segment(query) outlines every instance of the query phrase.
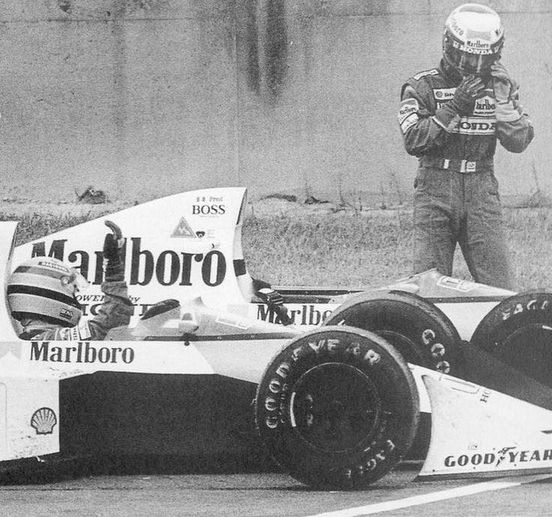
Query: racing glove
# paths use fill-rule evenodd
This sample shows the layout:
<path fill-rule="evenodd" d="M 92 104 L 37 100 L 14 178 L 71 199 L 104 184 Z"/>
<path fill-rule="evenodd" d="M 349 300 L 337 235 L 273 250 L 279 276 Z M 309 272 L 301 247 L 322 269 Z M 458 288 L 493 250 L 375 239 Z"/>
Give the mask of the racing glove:
<path fill-rule="evenodd" d="M 269 283 L 257 279 L 253 279 L 253 284 L 255 292 L 259 299 L 268 306 L 269 310 L 273 311 L 278 317 L 283 325 L 288 325 L 293 324 L 293 320 L 289 316 L 287 308 L 283 305 L 283 296 L 272 288 Z"/>
<path fill-rule="evenodd" d="M 504 122 L 516 122 L 522 115 L 522 111 L 517 101 L 518 93 L 518 88 L 517 84 L 510 76 L 508 72 L 502 63 L 496 61 L 491 67 L 491 73 L 493 89 L 496 102 L 495 113 L 497 121 Z"/>
<path fill-rule="evenodd" d="M 109 233 L 105 236 L 103 248 L 103 254 L 105 270 L 105 275 L 104 280 L 108 282 L 124 281 L 124 264 L 122 256 L 122 250 L 125 239 L 123 238 L 121 229 L 114 223 L 106 219 L 105 223 L 112 233 Z"/>
<path fill-rule="evenodd" d="M 456 89 L 453 98 L 442 107 L 437 110 L 433 118 L 438 124 L 446 130 L 450 131 L 455 127 L 459 117 L 466 116 L 472 114 L 474 109 L 476 100 L 484 95 L 485 85 L 480 77 L 471 75 L 465 77 Z"/>

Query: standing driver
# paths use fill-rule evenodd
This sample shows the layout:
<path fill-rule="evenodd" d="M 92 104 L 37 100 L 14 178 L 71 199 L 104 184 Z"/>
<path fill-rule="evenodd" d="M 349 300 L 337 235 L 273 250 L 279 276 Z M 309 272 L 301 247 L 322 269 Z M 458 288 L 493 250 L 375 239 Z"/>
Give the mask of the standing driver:
<path fill-rule="evenodd" d="M 95 317 L 89 320 L 82 320 L 82 309 L 75 295 L 89 284 L 79 272 L 53 257 L 35 257 L 18 266 L 8 279 L 8 301 L 13 318 L 19 321 L 22 327 L 19 337 L 23 339 L 47 341 L 61 340 L 76 341 L 103 340 L 110 329 L 119 326 L 128 325 L 133 311 L 133 306 L 128 296 L 127 285 L 124 279 L 124 261 L 122 255 L 124 241 L 120 228 L 110 221 L 105 221 L 111 232 L 106 235 L 103 248 L 104 268 L 104 281 L 101 287 L 104 296 L 104 300 Z"/>
<path fill-rule="evenodd" d="M 534 131 L 531 123 L 520 104 L 518 86 L 500 61 L 504 40 L 504 30 L 499 15 L 487 6 L 471 3 L 462 5 L 453 11 L 446 21 L 443 39 L 443 57 L 438 67 L 414 75 L 402 86 L 399 119 L 406 152 L 419 158 L 419 166 L 415 183 L 414 214 L 414 273 L 434 268 L 446 275 L 451 275 L 455 248 L 459 244 L 474 281 L 512 290 L 512 278 L 503 226 L 501 205 L 493 165 L 497 140 L 510 152 L 519 153 L 525 150 L 533 138 Z"/>

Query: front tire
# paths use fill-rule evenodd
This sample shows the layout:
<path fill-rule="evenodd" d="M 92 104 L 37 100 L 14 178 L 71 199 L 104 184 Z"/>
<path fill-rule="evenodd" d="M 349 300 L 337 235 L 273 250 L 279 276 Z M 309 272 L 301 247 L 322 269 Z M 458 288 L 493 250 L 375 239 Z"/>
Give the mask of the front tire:
<path fill-rule="evenodd" d="M 410 369 L 400 354 L 385 339 L 366 331 L 340 326 L 336 327 L 322 327 L 296 338 L 274 358 L 267 368 L 257 390 L 255 402 L 256 425 L 262 441 L 276 461 L 297 480 L 320 489 L 362 489 L 388 473 L 407 453 L 413 441 L 419 417 L 419 406 L 417 390 Z"/>

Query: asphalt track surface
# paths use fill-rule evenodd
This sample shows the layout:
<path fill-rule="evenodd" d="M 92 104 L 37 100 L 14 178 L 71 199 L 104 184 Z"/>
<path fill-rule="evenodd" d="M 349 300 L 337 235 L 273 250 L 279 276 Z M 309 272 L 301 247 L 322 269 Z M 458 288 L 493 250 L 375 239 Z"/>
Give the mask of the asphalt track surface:
<path fill-rule="evenodd" d="M 51 481 L 47 483 L 7 485 L 0 487 L 0 515 L 5 516 L 141 516 L 250 516 L 353 517 L 367 515 L 443 517 L 467 516 L 543 516 L 552 514 L 552 475 L 521 476 L 487 480 L 414 482 L 416 470 L 409 468 L 392 473 L 368 490 L 360 492 L 324 492 L 308 489 L 284 474 L 274 473 L 200 475 L 102 475 Z"/>

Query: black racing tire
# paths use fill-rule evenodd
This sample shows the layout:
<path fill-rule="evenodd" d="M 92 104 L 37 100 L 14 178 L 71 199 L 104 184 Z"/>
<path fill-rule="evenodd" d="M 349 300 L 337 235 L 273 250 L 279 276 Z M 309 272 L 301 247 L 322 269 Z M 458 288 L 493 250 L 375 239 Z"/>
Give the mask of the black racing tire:
<path fill-rule="evenodd" d="M 552 388 L 552 292 L 540 291 L 533 291 L 517 294 L 504 300 L 490 311 L 481 321 L 472 335 L 471 343 L 482 348 L 493 356 L 543 384 Z"/>
<path fill-rule="evenodd" d="M 407 362 L 461 377 L 462 371 L 461 339 L 453 323 L 438 307 L 421 297 L 409 292 L 392 290 L 388 291 L 384 290 L 352 296 L 325 320 L 324 325 L 346 325 L 371 331 L 383 337 L 399 350 Z"/>
<path fill-rule="evenodd" d="M 363 489 L 390 471 L 408 452 L 415 436 L 419 415 L 418 392 L 410 369 L 400 354 L 384 339 L 367 331 L 340 326 L 336 327 L 321 327 L 293 339 L 269 364 L 258 387 L 255 399 L 255 414 L 256 426 L 262 442 L 274 459 L 297 480 L 319 489 L 342 490 Z"/>

